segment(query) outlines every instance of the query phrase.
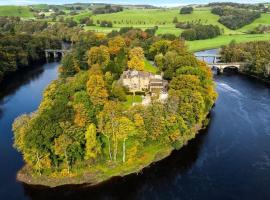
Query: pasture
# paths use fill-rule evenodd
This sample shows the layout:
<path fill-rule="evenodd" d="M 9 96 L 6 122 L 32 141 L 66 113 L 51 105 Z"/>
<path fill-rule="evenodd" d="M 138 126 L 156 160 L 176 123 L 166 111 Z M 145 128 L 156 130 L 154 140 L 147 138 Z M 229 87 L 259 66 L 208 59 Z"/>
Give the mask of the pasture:
<path fill-rule="evenodd" d="M 78 22 L 81 18 L 89 16 L 93 19 L 97 26 L 84 27 L 87 30 L 93 30 L 99 32 L 103 32 L 107 33 L 113 30 L 118 30 L 122 27 L 134 27 L 143 29 L 150 28 L 157 26 L 159 27 L 157 34 L 161 34 L 168 33 L 174 34 L 178 36 L 183 30 L 176 28 L 174 23 L 173 25 L 173 20 L 176 16 L 179 22 L 192 22 L 198 21 L 203 24 L 209 24 L 218 25 L 223 31 L 224 29 L 224 34 L 243 34 L 242 31 L 235 30 L 231 30 L 227 28 L 223 25 L 218 22 L 219 16 L 215 15 L 211 13 L 210 8 L 196 8 L 192 14 L 183 15 L 179 14 L 179 9 L 127 9 L 122 12 L 115 13 L 94 15 L 90 12 L 83 12 L 73 17 Z M 98 26 L 97 22 L 104 20 L 111 21 L 113 24 L 113 28 L 105 28 Z"/>
<path fill-rule="evenodd" d="M 0 6 L 0 16 L 10 16 L 26 18 L 31 18 L 33 17 L 33 13 L 31 12 L 29 7 L 25 6 Z"/>
<path fill-rule="evenodd" d="M 195 52 L 196 51 L 208 49 L 217 48 L 223 46 L 221 45 L 226 45 L 230 43 L 234 39 L 237 43 L 255 41 L 269 41 L 270 39 L 270 34 L 243 34 L 241 35 L 223 35 L 216 38 L 204 40 L 188 41 L 186 42 L 190 50 L 191 51 Z"/>

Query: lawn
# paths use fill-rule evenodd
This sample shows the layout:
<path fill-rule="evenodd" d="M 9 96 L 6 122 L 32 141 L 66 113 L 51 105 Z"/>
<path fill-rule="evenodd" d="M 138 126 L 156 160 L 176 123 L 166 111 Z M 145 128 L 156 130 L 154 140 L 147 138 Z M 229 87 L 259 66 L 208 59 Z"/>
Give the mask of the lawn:
<path fill-rule="evenodd" d="M 241 42 L 258 41 L 265 41 L 270 40 L 270 34 L 248 34 L 244 35 L 223 35 L 216 38 L 203 40 L 189 41 L 187 41 L 187 45 L 188 45 L 190 50 L 194 52 L 196 51 L 208 49 L 217 48 L 223 45 L 227 45 L 228 44 L 233 40 L 234 40 L 239 43 Z"/>
<path fill-rule="evenodd" d="M 150 72 L 154 74 L 156 74 L 158 72 L 158 68 L 152 65 L 149 61 L 145 60 L 145 71 Z"/>
<path fill-rule="evenodd" d="M 33 17 L 33 13 L 30 11 L 29 7 L 23 6 L 0 6 L 0 16 L 15 16 L 25 18 L 31 18 Z"/>
<path fill-rule="evenodd" d="M 124 102 L 124 107 L 127 107 L 125 108 L 132 106 L 133 103 L 141 103 L 142 101 L 142 97 L 139 95 L 135 95 L 133 98 L 133 95 L 127 95 L 127 100 L 128 101 Z"/>

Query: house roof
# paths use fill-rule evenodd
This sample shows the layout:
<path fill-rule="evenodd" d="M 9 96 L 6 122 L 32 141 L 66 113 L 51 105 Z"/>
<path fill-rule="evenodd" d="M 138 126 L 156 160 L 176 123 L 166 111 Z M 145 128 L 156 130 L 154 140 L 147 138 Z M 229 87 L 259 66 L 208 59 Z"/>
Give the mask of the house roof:
<path fill-rule="evenodd" d="M 123 78 L 130 78 L 135 77 L 148 78 L 154 75 L 155 74 L 153 74 L 149 72 L 141 71 L 131 70 L 127 70 L 129 71 L 124 71 L 123 74 Z"/>

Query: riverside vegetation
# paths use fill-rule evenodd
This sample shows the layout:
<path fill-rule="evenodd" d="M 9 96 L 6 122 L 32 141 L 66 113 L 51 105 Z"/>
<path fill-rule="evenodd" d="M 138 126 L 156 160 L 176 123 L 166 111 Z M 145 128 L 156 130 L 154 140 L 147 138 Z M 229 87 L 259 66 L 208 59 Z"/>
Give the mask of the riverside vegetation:
<path fill-rule="evenodd" d="M 0 17 L 0 82 L 7 75 L 17 70 L 29 67 L 35 63 L 45 61 L 45 56 L 44 49 L 62 49 L 61 42 L 76 42 L 76 38 L 82 30 L 78 27 L 69 27 L 68 23 L 64 23 L 50 24 L 46 22 L 40 21 L 28 21 L 22 20 L 18 17 Z"/>
<path fill-rule="evenodd" d="M 227 62 L 244 62 L 245 64 L 241 67 L 241 71 L 247 74 L 258 77 L 259 78 L 268 81 L 270 80 L 270 42 L 258 41 L 260 42 L 252 42 L 236 44 L 233 40 L 228 46 L 224 46 L 221 51 L 222 59 L 222 61 Z"/>
<path fill-rule="evenodd" d="M 186 48 L 184 41 L 180 40 L 165 40 L 138 29 L 127 29 L 126 31 L 116 32 L 108 36 L 91 32 L 84 32 L 74 46 L 73 50 L 63 58 L 61 66 L 59 70 L 60 74 L 59 78 L 51 83 L 45 91 L 43 99 L 37 111 L 33 113 L 23 115 L 16 119 L 13 125 L 14 135 L 14 145 L 18 151 L 22 153 L 26 165 L 18 174 L 18 180 L 31 184 L 47 185 L 52 187 L 65 184 L 78 184 L 83 183 L 96 184 L 115 176 L 122 176 L 139 171 L 150 164 L 167 156 L 175 149 L 179 149 L 195 136 L 197 132 L 207 124 L 207 115 L 212 107 L 217 96 L 211 72 L 205 63 L 198 61 Z M 144 71 L 150 67 L 146 59 L 154 61 L 157 67 L 156 73 L 164 72 L 164 76 L 169 82 L 169 97 L 166 102 L 161 103 L 153 97 L 151 105 L 146 106 L 139 105 L 131 106 L 124 106 L 127 100 L 128 92 L 117 81 L 125 69 Z"/>

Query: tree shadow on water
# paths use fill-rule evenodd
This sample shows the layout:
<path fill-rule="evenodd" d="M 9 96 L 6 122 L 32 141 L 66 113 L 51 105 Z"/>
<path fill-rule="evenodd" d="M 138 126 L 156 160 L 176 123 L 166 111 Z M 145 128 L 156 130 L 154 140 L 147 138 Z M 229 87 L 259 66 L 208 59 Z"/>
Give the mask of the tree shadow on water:
<path fill-rule="evenodd" d="M 39 78 L 42 74 L 44 71 L 44 69 L 41 64 L 39 65 L 35 65 L 35 66 L 24 69 L 19 70 L 11 74 L 6 76 L 4 80 L 0 83 L 0 120 L 3 116 L 4 112 L 3 106 L 9 99 L 8 97 L 13 95 L 14 94 L 23 86 L 28 84 L 32 81 Z"/>

